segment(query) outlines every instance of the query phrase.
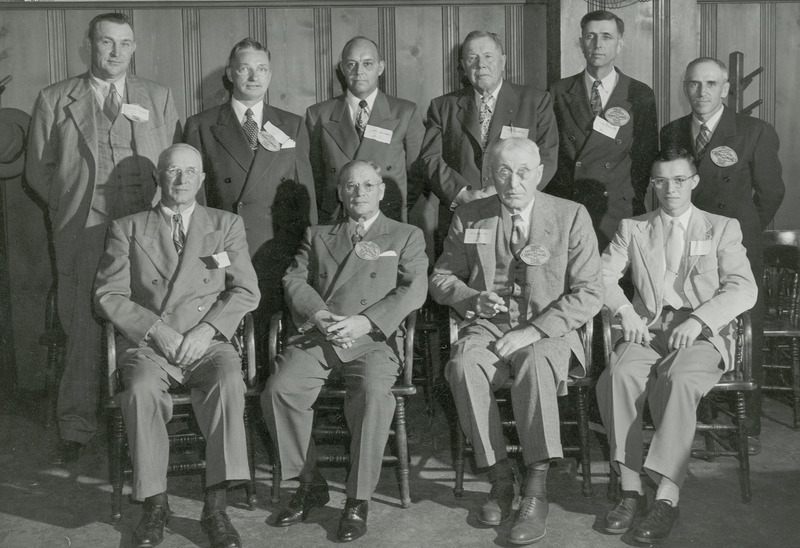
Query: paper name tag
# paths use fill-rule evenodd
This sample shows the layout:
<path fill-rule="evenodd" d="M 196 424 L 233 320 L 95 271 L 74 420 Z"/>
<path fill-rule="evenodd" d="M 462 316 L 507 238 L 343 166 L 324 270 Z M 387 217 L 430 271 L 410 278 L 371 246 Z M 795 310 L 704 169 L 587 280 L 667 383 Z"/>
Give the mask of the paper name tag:
<path fill-rule="evenodd" d="M 217 268 L 223 268 L 231 265 L 231 263 L 227 252 L 223 251 L 223 252 L 211 255 L 213 261 Z"/>
<path fill-rule="evenodd" d="M 289 139 L 289 140 L 282 144 L 282 149 L 289 149 L 294 148 L 296 147 L 296 143 L 293 139 Z"/>
<path fill-rule="evenodd" d="M 390 144 L 393 135 L 393 131 L 391 130 L 371 125 L 367 125 L 364 134 L 364 138 L 369 139 L 375 140 L 382 143 Z"/>
<path fill-rule="evenodd" d="M 709 254 L 711 250 L 711 240 L 692 240 L 690 243 L 690 256 L 700 256 Z"/>
<path fill-rule="evenodd" d="M 282 146 L 291 139 L 288 135 L 268 120 L 262 129 L 267 132 Z"/>
<path fill-rule="evenodd" d="M 488 229 L 474 228 L 469 228 L 465 230 L 464 241 L 465 244 L 490 244 L 493 237 L 493 231 Z"/>
<path fill-rule="evenodd" d="M 396 257 L 397 255 L 397 253 L 393 250 L 390 250 L 383 252 L 378 256 L 381 257 L 391 257 L 389 256 Z"/>
<path fill-rule="evenodd" d="M 121 113 L 127 118 L 135 122 L 147 122 L 149 119 L 149 111 L 138 104 L 126 104 L 121 104 Z"/>
<path fill-rule="evenodd" d="M 594 118 L 593 129 L 606 136 L 613 139 L 615 138 L 619 130 L 619 126 L 617 126 L 598 116 Z"/>
<path fill-rule="evenodd" d="M 529 132 L 529 128 L 524 128 L 509 126 L 503 126 L 501 132 L 500 139 L 517 138 L 528 138 Z"/>

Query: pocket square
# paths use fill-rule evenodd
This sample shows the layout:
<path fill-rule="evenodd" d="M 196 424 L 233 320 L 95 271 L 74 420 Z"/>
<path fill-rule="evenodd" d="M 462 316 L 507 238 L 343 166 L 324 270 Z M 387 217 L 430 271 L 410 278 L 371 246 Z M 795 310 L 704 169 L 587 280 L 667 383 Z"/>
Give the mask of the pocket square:
<path fill-rule="evenodd" d="M 208 269 L 224 268 L 231 265 L 231 263 L 227 252 L 223 250 L 223 252 L 200 258 L 203 263 L 205 264 Z"/>
<path fill-rule="evenodd" d="M 397 255 L 397 253 L 393 250 L 389 250 L 380 254 L 379 257 L 396 257 Z"/>

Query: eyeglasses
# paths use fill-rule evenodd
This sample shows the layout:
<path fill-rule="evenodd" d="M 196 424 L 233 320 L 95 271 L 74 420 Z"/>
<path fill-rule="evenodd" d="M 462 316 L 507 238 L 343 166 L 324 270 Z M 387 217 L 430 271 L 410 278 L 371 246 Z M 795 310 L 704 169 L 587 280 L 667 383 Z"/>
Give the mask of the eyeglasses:
<path fill-rule="evenodd" d="M 371 193 L 375 191 L 382 183 L 377 183 L 367 182 L 363 183 L 353 182 L 348 182 L 343 185 L 344 190 L 349 194 L 354 194 L 361 186 L 366 193 Z"/>
<path fill-rule="evenodd" d="M 193 178 L 197 176 L 199 172 L 196 168 L 190 167 L 182 169 L 175 166 L 170 166 L 162 170 L 162 171 L 172 178 L 177 177 L 178 174 L 182 174 L 186 177 Z"/>
<path fill-rule="evenodd" d="M 522 168 L 514 172 L 510 168 L 506 167 L 500 167 L 495 172 L 500 179 L 504 182 L 509 181 L 512 177 L 515 172 L 517 177 L 522 180 L 527 180 L 531 175 L 535 171 L 527 168 Z"/>
<path fill-rule="evenodd" d="M 254 68 L 248 65 L 241 65 L 234 70 L 235 73 L 240 76 L 245 76 L 249 75 L 251 70 L 252 70 L 260 76 L 264 76 L 271 71 L 269 66 L 263 65 L 259 65 Z"/>
<path fill-rule="evenodd" d="M 651 184 L 657 189 L 661 190 L 666 187 L 668 183 L 672 183 L 673 187 L 677 189 L 681 189 L 684 185 L 695 177 L 695 174 L 690 176 L 679 176 L 674 178 L 652 177 L 650 179 Z"/>

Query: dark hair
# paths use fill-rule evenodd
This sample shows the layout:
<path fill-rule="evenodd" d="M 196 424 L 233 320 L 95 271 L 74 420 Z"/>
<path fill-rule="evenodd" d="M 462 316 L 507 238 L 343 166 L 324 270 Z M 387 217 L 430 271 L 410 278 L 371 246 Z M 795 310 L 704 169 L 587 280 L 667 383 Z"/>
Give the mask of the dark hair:
<path fill-rule="evenodd" d="M 615 21 L 620 36 L 624 35 L 624 21 L 612 12 L 604 10 L 597 10 L 588 13 L 582 17 L 580 24 L 581 32 L 583 32 L 585 27 L 589 22 L 598 21 Z"/>
<path fill-rule="evenodd" d="M 271 55 L 268 49 L 257 40 L 249 37 L 246 37 L 235 44 L 230 52 L 222 78 L 224 88 L 229 92 L 233 92 L 233 83 L 227 76 L 227 70 L 231 65 L 236 55 L 239 52 L 243 50 L 252 50 L 265 52 L 270 62 L 271 62 Z"/>
<path fill-rule="evenodd" d="M 505 54 L 503 43 L 499 35 L 489 31 L 477 30 L 473 30 L 464 39 L 459 48 L 459 59 L 463 58 L 463 52 L 466 44 L 473 40 L 476 40 L 482 38 L 489 38 L 497 45 L 501 52 L 501 54 Z"/>
<path fill-rule="evenodd" d="M 131 20 L 126 14 L 111 12 L 110 13 L 106 13 L 95 16 L 89 23 L 88 34 L 89 39 L 93 41 L 95 37 L 95 33 L 98 25 L 102 22 L 109 22 L 122 25 L 123 24 L 128 25 L 133 31 L 133 25 Z"/>
<path fill-rule="evenodd" d="M 654 160 L 653 165 L 654 166 L 658 163 L 669 162 L 679 160 L 685 160 L 689 165 L 693 173 L 697 173 L 697 169 L 694 155 L 689 151 L 683 148 L 677 147 L 671 147 L 669 148 L 661 149 Z"/>
<path fill-rule="evenodd" d="M 341 56 L 343 61 L 344 52 L 350 47 L 357 41 L 366 41 L 371 43 L 375 48 L 377 53 L 378 61 L 383 60 L 380 50 L 376 42 L 369 38 L 362 36 L 355 36 L 346 42 L 346 43 L 342 49 Z"/>

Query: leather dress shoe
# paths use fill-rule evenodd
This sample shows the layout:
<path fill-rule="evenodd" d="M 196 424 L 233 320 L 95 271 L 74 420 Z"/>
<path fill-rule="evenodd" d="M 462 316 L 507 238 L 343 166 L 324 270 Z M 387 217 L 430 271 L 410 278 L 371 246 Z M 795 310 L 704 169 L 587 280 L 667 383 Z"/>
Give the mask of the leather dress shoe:
<path fill-rule="evenodd" d="M 366 534 L 367 528 L 368 501 L 364 500 L 353 499 L 348 497 L 339 523 L 337 534 L 337 540 L 340 542 L 349 542 L 359 538 Z"/>
<path fill-rule="evenodd" d="M 642 521 L 634 528 L 633 539 L 638 542 L 645 543 L 659 543 L 663 542 L 668 538 L 670 531 L 678 517 L 679 513 L 678 507 L 673 507 L 667 500 L 656 500 Z"/>
<path fill-rule="evenodd" d="M 613 508 L 605 515 L 603 526 L 603 530 L 608 533 L 615 534 L 622 534 L 628 531 L 633 525 L 634 519 L 645 511 L 646 507 L 646 500 L 644 495 L 640 495 L 635 491 L 622 491 L 620 498 Z"/>
<path fill-rule="evenodd" d="M 330 499 L 327 482 L 326 483 L 323 478 L 322 483 L 301 483 L 298 489 L 293 496 L 288 506 L 280 510 L 275 519 L 275 526 L 282 527 L 293 525 L 306 520 L 310 509 L 316 507 L 323 507 Z"/>
<path fill-rule="evenodd" d="M 72 463 L 78 460 L 83 444 L 69 440 L 59 440 L 57 445 L 51 456 L 50 463 L 55 466 L 61 466 Z"/>
<path fill-rule="evenodd" d="M 201 519 L 201 527 L 208 537 L 212 548 L 240 548 L 242 545 L 240 536 L 232 524 L 225 510 L 217 510 L 206 515 L 205 510 Z"/>
<path fill-rule="evenodd" d="M 496 526 L 508 520 L 511 516 L 512 504 L 515 496 L 514 483 L 513 481 L 498 481 L 493 483 L 492 488 L 488 496 L 488 500 L 484 503 L 479 512 L 477 520 L 481 525 L 488 526 Z"/>
<path fill-rule="evenodd" d="M 134 532 L 134 541 L 137 548 L 151 548 L 161 543 L 163 539 L 163 531 L 165 526 L 168 522 L 170 511 L 168 504 L 149 506 L 145 504 L 144 512 L 141 519 Z"/>
<path fill-rule="evenodd" d="M 508 533 L 506 539 L 508 543 L 516 545 L 525 545 L 533 543 L 539 540 L 545 536 L 547 518 L 549 511 L 549 504 L 545 499 L 531 496 L 531 497 L 522 497 L 517 516 L 511 529 Z"/>

